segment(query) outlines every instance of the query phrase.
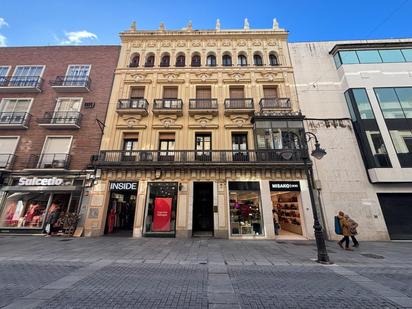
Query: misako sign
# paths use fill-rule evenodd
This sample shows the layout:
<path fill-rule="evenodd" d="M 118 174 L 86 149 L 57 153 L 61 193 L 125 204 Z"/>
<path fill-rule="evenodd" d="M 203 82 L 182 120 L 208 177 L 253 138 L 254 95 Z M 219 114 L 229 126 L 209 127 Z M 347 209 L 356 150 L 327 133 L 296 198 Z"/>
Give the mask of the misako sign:
<path fill-rule="evenodd" d="M 270 190 L 273 191 L 300 191 L 300 185 L 298 181 L 286 182 L 279 182 L 271 181 L 270 184 Z"/>

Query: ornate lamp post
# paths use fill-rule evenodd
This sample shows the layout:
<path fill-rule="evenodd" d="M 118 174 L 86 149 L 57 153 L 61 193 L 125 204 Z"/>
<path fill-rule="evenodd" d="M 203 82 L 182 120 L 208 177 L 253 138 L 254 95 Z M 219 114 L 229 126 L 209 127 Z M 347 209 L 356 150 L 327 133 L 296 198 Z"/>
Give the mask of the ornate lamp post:
<path fill-rule="evenodd" d="M 316 241 L 318 255 L 317 262 L 324 264 L 331 264 L 327 251 L 324 236 L 322 225 L 320 223 L 317 210 L 315 204 L 315 200 L 313 190 L 313 171 L 312 166 L 309 155 L 308 142 L 314 138 L 315 144 L 315 149 L 310 153 L 313 157 L 319 160 L 323 158 L 327 154 L 325 150 L 321 148 L 318 140 L 315 134 L 311 132 L 305 132 L 304 135 L 300 136 L 292 132 L 288 133 L 295 136 L 302 151 L 302 158 L 304 165 L 305 172 L 308 183 L 310 197 L 314 222 L 313 228 Z"/>

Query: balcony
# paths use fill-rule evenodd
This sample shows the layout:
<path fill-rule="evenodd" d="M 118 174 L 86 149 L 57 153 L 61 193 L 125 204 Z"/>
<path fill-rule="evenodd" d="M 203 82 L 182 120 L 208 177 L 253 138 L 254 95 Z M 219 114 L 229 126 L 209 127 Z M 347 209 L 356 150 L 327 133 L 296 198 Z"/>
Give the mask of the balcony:
<path fill-rule="evenodd" d="M 16 156 L 13 154 L 8 154 L 0 153 L 0 170 L 8 170 L 12 169 Z"/>
<path fill-rule="evenodd" d="M 27 165 L 27 169 L 68 169 L 70 164 L 71 156 L 65 153 L 46 153 L 38 155 L 31 154 Z"/>
<path fill-rule="evenodd" d="M 148 113 L 147 109 L 149 104 L 148 103 L 146 99 L 122 99 L 118 101 L 117 108 L 117 113 L 121 115 L 127 115 L 125 114 L 146 116 L 149 114 Z"/>
<path fill-rule="evenodd" d="M 254 111 L 254 106 L 253 99 L 251 98 L 229 98 L 225 99 L 225 115 L 240 114 L 244 114 L 253 115 Z"/>
<path fill-rule="evenodd" d="M 158 115 L 164 114 L 182 116 L 183 114 L 183 101 L 180 99 L 155 99 L 154 101 L 153 110 L 153 114 Z"/>
<path fill-rule="evenodd" d="M 269 111 L 290 110 L 291 110 L 291 102 L 289 98 L 262 98 L 259 103 L 261 112 Z"/>
<path fill-rule="evenodd" d="M 57 112 L 45 112 L 44 117 L 37 119 L 38 124 L 41 126 L 52 129 L 79 129 L 82 118 L 82 114 L 78 112 L 70 111 L 61 111 Z"/>
<path fill-rule="evenodd" d="M 91 80 L 89 76 L 73 76 L 68 75 L 64 76 L 57 76 L 56 79 L 49 82 L 53 89 L 57 92 L 64 92 L 68 93 L 73 92 L 90 92 L 90 90 Z"/>
<path fill-rule="evenodd" d="M 152 166 L 156 167 L 165 166 L 213 166 L 211 165 L 237 167 L 245 165 L 259 166 L 278 165 L 303 164 L 302 159 L 302 151 L 294 149 L 280 149 L 278 150 L 247 150 L 243 151 L 223 150 L 212 150 L 208 151 L 186 150 L 163 151 L 157 150 L 121 151 L 101 151 L 96 159 L 95 164 L 100 167 L 112 167 L 132 166 L 136 167 L 145 166 Z"/>
<path fill-rule="evenodd" d="M 0 129 L 26 129 L 28 128 L 31 117 L 32 116 L 28 113 L 24 112 L 1 112 L 0 115 Z"/>
<path fill-rule="evenodd" d="M 208 114 L 217 115 L 218 113 L 218 103 L 217 99 L 210 98 L 208 99 L 190 99 L 189 102 L 189 114 L 191 115 Z"/>
<path fill-rule="evenodd" d="M 0 93 L 38 93 L 42 91 L 41 87 L 43 82 L 42 78 L 38 76 L 19 76 L 13 77 L 0 77 Z"/>

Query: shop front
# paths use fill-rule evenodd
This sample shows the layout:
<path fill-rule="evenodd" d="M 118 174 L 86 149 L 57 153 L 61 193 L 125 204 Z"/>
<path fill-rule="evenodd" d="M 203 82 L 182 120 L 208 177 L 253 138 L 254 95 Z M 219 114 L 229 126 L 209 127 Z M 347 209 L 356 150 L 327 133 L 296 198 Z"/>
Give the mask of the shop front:
<path fill-rule="evenodd" d="M 302 203 L 300 181 L 270 181 L 269 184 L 272 204 L 273 224 L 275 230 L 275 234 L 280 238 L 300 239 L 304 236 L 303 219 L 304 217 Z"/>
<path fill-rule="evenodd" d="M 53 230 L 56 232 L 67 232 L 66 229 L 70 229 L 71 234 L 74 230 L 75 226 L 68 226 L 68 224 L 76 224 L 78 219 L 77 215 L 81 198 L 83 186 L 83 180 L 74 178 L 52 177 L 13 177 L 10 184 L 2 187 L 0 191 L 0 233 L 5 234 L 23 233 L 24 234 L 38 234 L 43 233 L 48 218 L 51 213 L 57 211 L 59 215 L 58 221 L 55 225 Z"/>

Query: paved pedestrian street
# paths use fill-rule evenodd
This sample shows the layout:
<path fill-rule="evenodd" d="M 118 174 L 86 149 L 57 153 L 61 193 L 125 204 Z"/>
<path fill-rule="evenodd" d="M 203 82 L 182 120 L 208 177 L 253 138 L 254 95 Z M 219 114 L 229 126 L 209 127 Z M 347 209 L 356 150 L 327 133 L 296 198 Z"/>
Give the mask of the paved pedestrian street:
<path fill-rule="evenodd" d="M 221 308 L 412 308 L 412 244 L 405 242 L 362 242 L 360 248 L 352 252 L 341 250 L 334 241 L 327 244 L 333 265 L 321 265 L 314 262 L 316 247 L 313 241 L 244 241 L 205 239 L 176 239 L 148 238 L 138 239 L 109 237 L 91 238 L 68 238 L 31 236 L 1 236 L 0 241 L 0 308 Z"/>

